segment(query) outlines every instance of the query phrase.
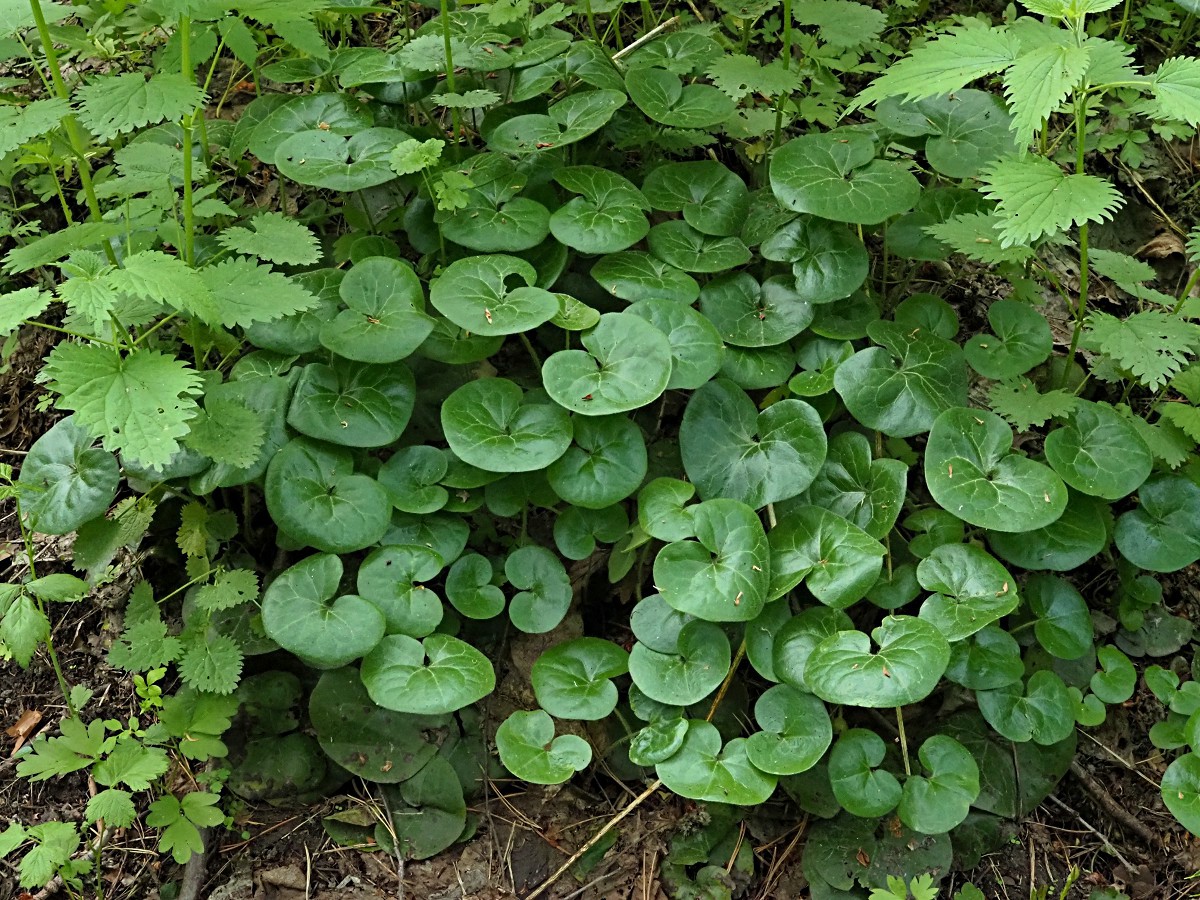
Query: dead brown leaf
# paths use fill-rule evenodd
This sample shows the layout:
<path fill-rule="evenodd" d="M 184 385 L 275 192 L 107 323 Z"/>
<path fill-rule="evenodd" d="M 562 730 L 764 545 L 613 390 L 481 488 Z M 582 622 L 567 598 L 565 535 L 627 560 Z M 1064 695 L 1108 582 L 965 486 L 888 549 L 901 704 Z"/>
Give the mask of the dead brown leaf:
<path fill-rule="evenodd" d="M 5 734 L 17 740 L 9 756 L 15 756 L 33 734 L 43 719 L 43 712 L 36 710 L 26 710 L 21 713 L 14 725 L 5 730 Z"/>

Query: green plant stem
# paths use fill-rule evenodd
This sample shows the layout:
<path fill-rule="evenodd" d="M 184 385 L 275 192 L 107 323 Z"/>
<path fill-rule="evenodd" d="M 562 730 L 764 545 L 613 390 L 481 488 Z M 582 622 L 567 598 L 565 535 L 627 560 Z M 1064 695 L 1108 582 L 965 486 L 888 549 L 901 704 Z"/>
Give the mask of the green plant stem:
<path fill-rule="evenodd" d="M 783 0 L 783 8 L 782 12 L 783 20 L 783 45 L 782 60 L 785 71 L 790 69 L 792 50 L 792 0 Z"/>
<path fill-rule="evenodd" d="M 452 48 L 448 0 L 440 0 L 440 18 L 446 64 L 446 74 L 447 86 L 451 93 L 457 93 Z M 459 111 L 457 107 L 451 107 L 453 130 L 453 137 L 457 141 L 462 131 Z"/>
<path fill-rule="evenodd" d="M 1060 385 L 1065 388 L 1070 371 L 1071 365 L 1077 351 L 1086 316 L 1089 290 L 1088 251 L 1088 222 L 1082 222 L 1079 227 L 1079 283 L 1075 322 Z M 1076 140 L 1076 174 L 1083 174 L 1085 169 L 1086 108 L 1086 97 L 1076 95 L 1074 104 Z"/>
<path fill-rule="evenodd" d="M 88 335 L 84 335 L 58 326 L 51 325 L 35 320 L 25 319 L 22 324 L 41 328 L 93 343 L 111 347 L 115 349 L 120 347 L 119 344 L 96 337 Z"/>
<path fill-rule="evenodd" d="M 194 211 L 193 188 L 192 127 L 195 114 L 194 110 L 182 119 L 183 196 L 184 238 L 184 261 L 190 266 L 194 266 Z M 178 30 L 181 35 L 181 68 L 184 79 L 194 84 L 195 75 L 191 62 L 190 31 L 190 16 L 180 16 Z"/>
<path fill-rule="evenodd" d="M 897 723 L 903 761 L 906 776 L 911 776 L 912 774 L 902 707 L 897 706 L 896 711 Z"/>
<path fill-rule="evenodd" d="M 518 334 L 521 341 L 524 345 L 532 360 L 536 370 L 540 372 L 542 364 L 539 356 L 525 332 L 519 332 Z"/>
<path fill-rule="evenodd" d="M 1183 289 L 1178 300 L 1172 310 L 1173 314 L 1178 314 L 1194 288 L 1200 279 L 1200 267 L 1197 267 L 1188 280 Z"/>
<path fill-rule="evenodd" d="M 93 221 L 102 221 L 102 216 L 92 179 L 92 172 L 87 157 L 88 141 L 75 116 L 71 114 L 63 118 L 62 123 L 76 156 L 79 174 L 90 216 Z M 70 101 L 70 92 L 67 87 L 42 8 L 39 0 L 30 0 L 30 6 L 46 60 L 55 93 L 61 100 Z M 111 264 L 117 265 L 116 256 L 110 244 L 106 241 L 103 248 Z"/>

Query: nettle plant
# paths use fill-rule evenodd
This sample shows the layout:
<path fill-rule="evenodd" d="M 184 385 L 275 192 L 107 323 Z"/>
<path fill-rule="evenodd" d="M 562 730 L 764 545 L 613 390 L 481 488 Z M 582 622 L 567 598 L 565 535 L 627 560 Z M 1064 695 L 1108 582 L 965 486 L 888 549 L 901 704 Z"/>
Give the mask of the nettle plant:
<path fill-rule="evenodd" d="M 379 819 L 349 811 L 326 820 L 330 834 L 424 859 L 474 832 L 466 802 L 500 765 L 526 783 L 559 784 L 596 761 L 711 807 L 674 845 L 663 872 L 679 895 L 729 895 L 728 862 L 753 870 L 736 810 L 786 796 L 811 816 L 803 864 L 815 897 L 853 896 L 915 878 L 926 893 L 953 867 L 969 867 L 1054 788 L 1074 757 L 1077 726 L 1094 726 L 1135 691 L 1134 657 L 1169 657 L 1190 644 L 1191 624 L 1168 613 L 1158 578 L 1200 560 L 1200 490 L 1195 479 L 1200 333 L 1187 287 L 1175 298 L 1150 287 L 1155 271 L 1128 257 L 1089 249 L 1087 228 L 1120 204 L 1114 187 L 1083 168 L 1090 119 L 1109 90 L 1144 91 L 1144 115 L 1193 126 L 1200 118 L 1200 61 L 1177 56 L 1144 77 L 1122 45 L 1087 33 L 1085 16 L 1115 4 L 1026 4 L 1036 16 L 996 27 L 967 22 L 917 49 L 857 97 L 874 120 L 793 135 L 823 45 L 870 46 L 886 22 L 852 0 L 816 0 L 725 12 L 722 23 L 666 29 L 613 52 L 626 21 L 617 8 L 498 2 L 399 23 L 388 49 L 348 45 L 363 7 L 153 2 L 125 11 L 117 35 L 149 25 L 168 38 L 143 69 L 65 82 L 42 7 L 33 0 L 42 71 L 55 96 L 8 109 L 7 149 L 48 148 L 21 158 L 72 223 L 66 177 L 78 174 L 91 219 L 24 241 L 4 258 L 7 273 L 28 283 L 0 298 L 3 331 L 30 323 L 65 331 L 41 374 L 64 418 L 29 451 L 13 488 L 29 553 L 28 580 L 0 592 L 0 640 L 23 666 L 42 644 L 55 661 L 47 603 L 79 599 L 149 534 L 174 536 L 170 584 L 137 586 L 108 661 L 135 674 L 150 723 L 84 722 L 73 705 L 58 738 L 38 740 L 18 771 L 37 778 L 90 767 L 105 790 L 88 817 L 128 824 L 135 790 L 158 794 L 147 820 L 179 860 L 199 848 L 223 786 L 245 799 L 321 795 L 358 775 L 382 793 Z M 1162 797 L 1183 824 L 1200 833 L 1200 702 L 1164 667 L 1147 676 L 1172 712 L 1157 738 L 1186 752 L 1165 772 Z M 986 309 L 990 333 L 970 334 L 946 299 L 908 290 L 921 265 L 959 252 L 998 268 L 1015 290 Z M 1041 246 L 1075 241 L 1082 266 L 1066 354 L 1038 305 Z M 484 720 L 502 647 L 545 634 L 520 707 L 492 729 Z M 259 95 L 233 124 L 203 116 L 214 74 L 231 55 L 263 82 L 306 87 Z M 69 869 L 78 829 L 10 826 L 0 848 L 25 847 L 22 880 L 42 881 L 48 856 Z M 36 577 L 34 535 L 74 533 L 75 576 Z M 1091 273 L 1128 291 L 1138 311 L 1124 318 L 1087 308 Z M 288 213 L 245 209 L 236 189 L 244 178 L 270 181 Z M 780 43 L 749 44 L 752 23 L 770 14 Z M 199 763 L 212 790 L 187 793 L 182 775 Z M 1002 73 L 1007 101 L 966 84 Z M 171 665 L 184 686 L 164 699 L 158 686 Z"/>

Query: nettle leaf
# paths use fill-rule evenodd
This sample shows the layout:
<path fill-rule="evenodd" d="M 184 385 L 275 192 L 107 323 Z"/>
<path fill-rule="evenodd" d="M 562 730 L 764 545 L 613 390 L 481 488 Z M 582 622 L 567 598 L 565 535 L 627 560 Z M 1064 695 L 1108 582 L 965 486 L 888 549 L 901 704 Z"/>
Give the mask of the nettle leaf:
<path fill-rule="evenodd" d="M 550 715 L 541 710 L 531 711 L 515 711 L 498 727 L 496 734 L 496 744 L 503 764 L 513 775 L 523 781 L 536 784 L 560 784 L 588 766 L 592 758 L 591 746 L 583 738 L 573 734 L 555 735 L 555 727 Z"/>
<path fill-rule="evenodd" d="M 692 276 L 646 252 L 638 251 L 627 251 L 604 256 L 594 264 L 591 270 L 591 277 L 609 294 L 631 302 L 636 301 L 661 299 L 690 305 L 700 294 L 700 287 Z"/>
<path fill-rule="evenodd" d="M 499 152 L 520 155 L 556 148 L 580 141 L 606 125 L 616 111 L 626 103 L 626 95 L 620 90 L 603 89 L 576 92 L 551 105 L 545 114 L 530 114 L 517 116 L 503 122 L 486 135 L 489 149 Z"/>
<path fill-rule="evenodd" d="M 287 416 L 288 424 L 305 435 L 339 445 L 351 447 L 382 447 L 398 439 L 408 423 L 415 400 L 415 384 L 411 372 L 401 363 L 375 366 L 336 358 L 332 366 L 314 363 L 301 368 Z"/>
<path fill-rule="evenodd" d="M 69 102 L 58 98 L 47 98 L 33 101 L 22 106 L 6 106 L 0 109 L 0 154 L 7 154 L 51 130 L 57 128 L 64 116 L 68 115 L 71 111 Z"/>
<path fill-rule="evenodd" d="M 0 297 L 0 336 L 6 337 L 18 329 L 25 320 L 38 318 L 54 301 L 54 295 L 43 291 L 36 287 L 29 287 L 7 293 Z"/>
<path fill-rule="evenodd" d="M 200 316 L 210 322 L 216 321 L 227 327 L 274 320 L 313 308 L 319 302 L 302 284 L 266 266 L 257 264 L 250 259 L 238 257 L 196 270 L 195 274 L 210 294 L 213 314 Z"/>
<path fill-rule="evenodd" d="M 672 359 L 671 376 L 667 386 L 667 390 L 695 390 L 710 381 L 719 371 L 724 358 L 725 348 L 719 332 L 709 319 L 688 305 L 669 299 L 648 299 L 633 303 L 625 312 L 644 319 L 666 335 L 671 349 Z"/>
<path fill-rule="evenodd" d="M 512 334 L 528 331 L 549 320 L 559 312 L 559 302 L 555 294 L 536 286 L 537 274 L 532 265 L 520 258 L 504 255 L 477 255 L 452 262 L 431 287 L 430 300 L 435 308 L 458 326 L 480 335 L 493 336 Z M 520 279 L 525 285 L 509 287 Z"/>
<path fill-rule="evenodd" d="M 979 334 L 969 340 L 963 348 L 968 362 L 980 375 L 997 380 L 1007 379 L 1023 374 L 1046 360 L 1053 350 L 1053 337 L 1049 324 L 1043 315 L 1026 303 L 1014 300 L 1002 299 L 991 304 L 988 309 L 988 320 L 995 334 Z"/>
<path fill-rule="evenodd" d="M 755 719 L 762 730 L 751 735 L 746 741 L 747 757 L 756 768 L 773 775 L 794 775 L 811 769 L 820 759 L 831 744 L 833 735 L 832 724 L 824 704 L 817 698 L 788 685 L 780 684 L 770 688 L 759 697 L 754 708 Z"/>
<path fill-rule="evenodd" d="M 547 480 L 559 497 L 576 507 L 599 509 L 613 505 L 631 495 L 641 484 L 647 471 L 648 461 L 644 438 L 637 424 L 626 416 L 581 417 L 574 422 L 573 445 L 546 469 Z"/>
<path fill-rule="evenodd" d="M 222 231 L 217 238 L 218 242 L 230 251 L 284 265 L 310 265 L 320 260 L 320 247 L 317 239 L 310 229 L 298 221 L 276 212 L 263 212 L 249 220 L 250 227 L 232 226 Z"/>
<path fill-rule="evenodd" d="M 810 485 L 825 458 L 826 438 L 820 416 L 809 404 L 799 400 L 780 400 L 759 414 L 751 398 L 727 379 L 717 379 L 702 386 L 689 400 L 680 429 L 680 447 L 685 470 L 703 499 L 726 497 L 757 508 L 795 496 Z"/>
<path fill-rule="evenodd" d="M 1032 426 L 1041 426 L 1051 418 L 1067 416 L 1077 405 L 1078 399 L 1073 393 L 1064 389 L 1054 389 L 1041 393 L 1031 380 L 1023 377 L 993 385 L 988 395 L 989 404 L 992 410 L 1005 418 L 1020 432 L 1028 431 Z"/>
<path fill-rule="evenodd" d="M 1176 56 L 1164 61 L 1155 72 L 1151 79 L 1150 87 L 1162 116 L 1169 119 L 1181 120 L 1194 127 L 1200 124 L 1200 59 L 1184 56 Z"/>
<path fill-rule="evenodd" d="M 818 217 L 802 215 L 783 226 L 763 241 L 760 252 L 768 260 L 791 263 L 795 280 L 795 291 L 808 303 L 819 304 L 847 298 L 864 284 L 869 270 L 869 258 L 863 242 L 847 228 Z"/>
<path fill-rule="evenodd" d="M 879 38 L 887 23 L 886 17 L 881 11 L 850 0 L 803 0 L 794 7 L 793 14 L 797 24 L 818 27 L 820 40 L 834 47 L 849 49 L 870 43 Z"/>
<path fill-rule="evenodd" d="M 615 709 L 618 699 L 618 689 L 611 680 L 628 672 L 628 654 L 612 642 L 596 638 L 582 637 L 557 644 L 542 653 L 533 666 L 531 678 L 538 704 L 549 713 L 559 718 L 592 721 L 602 719 Z"/>
<path fill-rule="evenodd" d="M 369 653 L 385 635 L 385 618 L 375 605 L 356 595 L 337 596 L 343 571 L 341 561 L 336 555 L 320 553 L 307 558 L 281 573 L 265 590 L 262 600 L 263 629 L 269 637 L 316 668 L 335 669 Z"/>
<path fill-rule="evenodd" d="M 690 621 L 681 628 L 674 641 L 659 645 L 667 649 L 653 649 L 640 639 L 631 649 L 628 665 L 634 685 L 651 699 L 673 706 L 685 706 L 700 702 L 718 687 L 728 671 L 732 656 L 728 639 L 718 625 L 701 621 Z"/>
<path fill-rule="evenodd" d="M 0 641 L 16 661 L 22 668 L 28 667 L 39 644 L 50 638 L 50 623 L 48 618 L 39 608 L 32 596 L 22 593 L 8 606 L 0 620 Z"/>
<path fill-rule="evenodd" d="M 1003 220 L 994 213 L 984 212 L 960 213 L 940 223 L 926 225 L 923 229 L 925 233 L 945 245 L 952 251 L 987 264 L 993 265 L 1007 262 L 1022 263 L 1032 258 L 1035 252 L 1032 246 L 1024 244 L 1004 246 L 1002 236 Z"/>
<path fill-rule="evenodd" d="M 1106 313 L 1092 313 L 1088 319 L 1087 340 L 1137 379 L 1139 383 L 1153 390 L 1158 390 L 1187 365 L 1189 357 L 1194 356 L 1200 343 L 1200 326 L 1163 311 L 1145 310 L 1120 319 Z"/>
<path fill-rule="evenodd" d="M 757 617 L 766 601 L 771 576 L 767 538 L 761 522 L 751 508 L 735 500 L 719 499 L 702 502 L 691 510 L 697 540 L 680 540 L 664 546 L 654 561 L 655 585 L 666 601 L 675 609 L 712 622 L 748 621 Z"/>
<path fill-rule="evenodd" d="M 19 475 L 21 511 L 35 531 L 45 534 L 66 534 L 76 530 L 85 523 L 103 515 L 113 501 L 120 482 L 120 469 L 114 455 L 95 446 L 93 434 L 77 422 L 74 416 L 68 416 L 55 424 L 37 439 L 26 456 Z"/>
<path fill-rule="evenodd" d="M 1019 601 L 1016 582 L 1003 566 L 981 548 L 969 544 L 942 544 L 916 566 L 918 580 L 924 589 L 936 592 L 924 601 L 918 616 L 936 626 L 951 643 L 968 637 L 1016 609 Z"/>
<path fill-rule="evenodd" d="M 267 505 L 273 519 L 288 536 L 328 553 L 348 553 L 375 544 L 387 530 L 391 508 L 386 492 L 372 477 L 354 473 L 353 459 L 348 451 L 304 438 L 294 438 L 275 454 L 267 468 L 265 486 Z"/>
<path fill-rule="evenodd" d="M 207 99 L 204 92 L 194 83 L 179 73 L 158 73 L 147 79 L 137 72 L 120 75 L 99 77 L 76 91 L 80 121 L 102 141 L 110 141 L 121 134 L 163 121 L 177 121 L 203 105 Z"/>
<path fill-rule="evenodd" d="M 626 313 L 605 313 L 595 328 L 582 334 L 580 340 L 586 350 L 564 350 L 551 355 L 543 364 L 542 375 L 546 391 L 555 402 L 576 413 L 589 417 L 629 411 L 648 404 L 661 395 L 666 388 L 671 372 L 671 348 L 667 337 L 658 329 L 640 317 Z"/>
<path fill-rule="evenodd" d="M 345 137 L 330 130 L 301 131 L 283 140 L 275 149 L 273 161 L 282 174 L 297 183 L 324 189 L 344 192 L 357 191 L 385 183 L 396 177 L 389 163 L 390 152 L 398 143 L 409 138 L 407 133 L 395 129 L 369 127 Z"/>
<path fill-rule="evenodd" d="M 1087 72 L 1091 58 L 1091 49 L 1087 44 L 1079 45 L 1063 31 L 1063 40 L 1048 42 L 1024 51 L 1016 58 L 1004 77 L 1005 95 L 1014 112 L 1013 126 L 1018 144 L 1022 147 L 1027 147 L 1048 118 L 1060 107 Z"/>
<path fill-rule="evenodd" d="M 1030 611 L 1036 617 L 1034 627 L 1037 640 L 1047 652 L 1060 659 L 1071 660 L 1081 658 L 1093 647 L 1093 624 L 1087 603 L 1075 587 L 1063 578 L 1042 574 L 1034 574 L 1027 580 L 1024 593 Z"/>
<path fill-rule="evenodd" d="M 750 251 L 740 238 L 734 236 L 716 237 L 699 232 L 683 220 L 668 220 L 652 227 L 647 237 L 647 244 L 654 255 L 669 265 L 690 273 L 712 273 L 721 272 L 746 264 L 750 259 Z"/>
<path fill-rule="evenodd" d="M 771 277 L 761 284 L 746 272 L 737 272 L 718 276 L 704 286 L 700 296 L 700 311 L 715 327 L 723 340 L 728 344 L 740 347 L 763 347 L 780 345 L 796 336 L 812 322 L 814 315 L 812 306 L 799 286 L 799 279 L 795 282 L 785 276 Z"/>
<path fill-rule="evenodd" d="M 886 548 L 853 524 L 827 510 L 813 506 L 801 506 L 790 510 L 768 536 L 771 559 L 771 582 L 769 600 L 782 596 L 803 581 L 811 594 L 823 603 L 834 608 L 845 608 L 865 596 L 877 580 Z"/>
<path fill-rule="evenodd" d="M 800 88 L 803 78 L 798 70 L 785 68 L 781 60 L 774 60 L 762 66 L 755 58 L 742 54 L 722 54 L 709 63 L 705 71 L 716 87 L 736 102 L 749 94 L 759 94 L 769 97 L 788 96 Z"/>
<path fill-rule="evenodd" d="M 944 735 L 934 735 L 924 742 L 919 751 L 920 762 L 929 775 L 914 775 L 906 779 L 898 808 L 898 815 L 903 822 L 915 831 L 927 834 L 939 834 L 948 832 L 966 819 L 972 802 L 978 797 L 980 790 L 979 768 L 971 753 L 954 738 Z"/>
<path fill-rule="evenodd" d="M 965 360 L 957 344 L 923 332 L 914 334 L 895 323 L 875 322 L 867 328 L 872 340 L 881 346 L 867 347 L 839 365 L 834 376 L 834 386 L 854 418 L 864 425 L 894 437 L 909 437 L 929 430 L 940 413 L 954 406 L 966 405 L 967 377 Z"/>
<path fill-rule="evenodd" d="M 806 497 L 815 505 L 824 508 L 856 525 L 873 538 L 880 540 L 890 531 L 901 511 L 907 484 L 907 466 L 899 460 L 885 458 L 873 459 L 870 443 L 864 435 L 851 431 L 837 434 L 829 440 L 826 460 L 808 489 Z"/>
<path fill-rule="evenodd" d="M 319 338 L 322 345 L 345 358 L 368 363 L 394 363 L 412 354 L 433 330 L 434 320 L 425 313 L 425 298 L 419 279 L 410 265 L 401 261 L 383 257 L 370 257 L 356 263 L 339 282 L 338 293 L 346 308 L 320 326 Z"/>
<path fill-rule="evenodd" d="M 1047 525 L 1059 518 L 1067 504 L 1067 491 L 1061 480 L 1049 467 L 1012 452 L 1013 435 L 1007 424 L 998 415 L 986 411 L 957 408 L 941 413 L 930 432 L 925 459 L 926 482 L 935 501 L 945 509 L 968 523 L 996 531 L 1030 531 Z"/>
<path fill-rule="evenodd" d="M 887 746 L 883 739 L 875 732 L 859 728 L 853 728 L 844 732 L 832 749 L 829 758 L 829 777 L 832 790 L 839 804 L 850 814 L 866 818 L 878 818 L 895 809 L 902 796 L 902 789 L 898 780 L 887 770 L 878 768 L 886 756 Z"/>
<path fill-rule="evenodd" d="M 1158 572 L 1177 571 L 1200 559 L 1200 540 L 1194 526 L 1200 513 L 1200 488 L 1184 477 L 1165 475 L 1155 477 L 1144 484 L 1138 494 L 1139 506 L 1121 515 L 1117 521 L 1114 537 L 1122 556 L 1137 567 Z"/>
<path fill-rule="evenodd" d="M 678 75 L 663 69 L 640 66 L 629 71 L 624 81 L 629 96 L 642 112 L 656 122 L 673 127 L 692 129 L 710 128 L 723 122 L 734 114 L 735 102 L 716 87 L 695 83 L 685 85 Z"/>
<path fill-rule="evenodd" d="M 770 165 L 771 188 L 782 205 L 797 212 L 808 213 L 835 221 L 859 224 L 876 224 L 914 207 L 920 193 L 920 185 L 905 165 L 898 162 L 877 160 L 875 143 L 869 135 L 852 130 L 826 133 L 811 133 L 793 139 L 775 152 Z"/>
<path fill-rule="evenodd" d="M 528 401 L 518 385 L 505 379 L 493 378 L 472 381 L 458 388 L 446 398 L 441 407 L 441 423 L 448 443 L 456 455 L 465 462 L 490 472 L 522 472 L 543 469 L 563 455 L 571 444 L 573 429 L 571 419 L 557 404 Z"/>
<path fill-rule="evenodd" d="M 245 469 L 258 461 L 266 436 L 266 428 L 257 413 L 238 400 L 216 394 L 205 400 L 205 405 L 190 422 L 190 430 L 185 442 L 188 448 L 218 463 Z"/>
<path fill-rule="evenodd" d="M 495 688 L 495 675 L 491 663 L 479 650 L 456 638 L 442 634 L 431 634 L 421 642 L 407 635 L 390 635 L 383 638 L 363 660 L 360 672 L 362 681 L 372 700 L 380 706 L 399 712 L 433 715 L 455 712 L 491 694 Z"/>
<path fill-rule="evenodd" d="M 764 803 L 774 791 L 778 779 L 757 769 L 749 760 L 746 738 L 735 738 L 722 746 L 721 734 L 712 723 L 699 720 L 689 720 L 687 734 L 681 747 L 673 756 L 657 765 L 656 773 L 665 786 L 677 795 L 700 801 L 751 806 Z"/>
<path fill-rule="evenodd" d="M 989 724 L 1002 736 L 1019 743 L 1031 741 L 1043 746 L 1055 744 L 1069 737 L 1075 729 L 1074 707 L 1066 686 L 1058 675 L 1050 671 L 1039 671 L 1030 676 L 1027 684 L 1023 686 L 1019 683 L 988 691 L 977 691 L 976 696 L 980 711 Z"/>
<path fill-rule="evenodd" d="M 1068 485 L 1082 493 L 1116 501 L 1137 489 L 1149 477 L 1153 464 L 1153 458 L 1149 449 L 1129 420 L 1108 405 L 1079 400 L 1075 405 L 1072 415 L 1064 425 L 1051 431 L 1046 437 L 1044 451 L 1048 463 Z"/>
<path fill-rule="evenodd" d="M 869 635 L 854 630 L 840 631 L 822 640 L 810 654 L 804 669 L 804 680 L 811 691 L 826 702 L 875 708 L 902 706 L 922 700 L 933 691 L 949 663 L 950 645 L 934 625 L 912 616 L 889 616 Z M 879 648 L 871 651 L 872 641 Z"/>
<path fill-rule="evenodd" d="M 512 597 L 509 607 L 509 618 L 518 630 L 531 634 L 541 634 L 556 628 L 568 611 L 573 595 L 570 579 L 560 559 L 547 549 L 536 545 L 528 545 L 513 551 L 505 561 L 504 572 L 509 582 L 520 591 Z"/>
<path fill-rule="evenodd" d="M 258 577 L 249 569 L 234 569 L 218 573 L 211 584 L 200 587 L 195 594 L 195 601 L 198 607 L 210 611 L 226 610 L 257 599 L 259 592 Z"/>
<path fill-rule="evenodd" d="M 995 95 L 985 91 L 966 89 L 907 103 L 891 97 L 877 106 L 877 120 L 896 133 L 914 137 L 926 136 L 924 148 L 927 160 L 936 171 L 951 178 L 970 178 L 976 176 L 986 164 L 1017 152 L 1018 144 L 1012 132 L 1012 118 Z"/>
<path fill-rule="evenodd" d="M 1111 183 L 1100 177 L 1080 173 L 1067 174 L 1055 163 L 1041 156 L 1029 156 L 998 161 L 983 172 L 980 178 L 985 196 L 997 202 L 996 213 L 1000 219 L 1001 247 L 1008 247 L 1018 244 L 1030 244 L 1043 237 L 1057 235 L 1072 225 L 1106 221 L 1123 205 L 1124 199 Z"/>
<path fill-rule="evenodd" d="M 50 354 L 39 377 L 59 396 L 58 407 L 75 411 L 75 422 L 102 438 L 105 449 L 121 452 L 129 458 L 149 467 L 164 466 L 179 449 L 179 442 L 188 432 L 187 422 L 198 410 L 194 397 L 200 390 L 200 376 L 178 359 L 155 350 L 136 349 L 121 357 L 103 346 L 64 342 L 58 344 Z"/>
<path fill-rule="evenodd" d="M 642 190 L 647 201 L 657 210 L 682 213 L 684 221 L 702 233 L 717 236 L 739 235 L 744 223 L 749 203 L 749 193 L 744 180 L 717 161 L 705 160 L 693 162 L 667 163 L 651 171 L 643 183 Z"/>

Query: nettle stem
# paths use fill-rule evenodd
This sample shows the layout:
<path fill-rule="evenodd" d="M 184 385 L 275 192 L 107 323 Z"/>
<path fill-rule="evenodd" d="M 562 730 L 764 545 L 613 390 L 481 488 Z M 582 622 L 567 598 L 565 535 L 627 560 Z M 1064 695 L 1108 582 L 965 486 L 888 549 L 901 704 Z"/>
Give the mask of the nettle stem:
<path fill-rule="evenodd" d="M 1065 387 L 1068 381 L 1086 317 L 1089 288 L 1088 253 L 1088 222 L 1079 224 L 1079 257 L 1080 263 L 1078 297 L 1075 320 L 1072 336 L 1061 378 L 1060 387 Z M 1074 98 L 1074 105 L 1076 140 L 1076 174 L 1083 174 L 1085 169 L 1086 103 L 1085 95 L 1077 94 Z"/>
<path fill-rule="evenodd" d="M 183 213 L 184 223 L 183 246 L 184 260 L 190 266 L 194 266 L 194 233 L 195 229 L 193 191 L 192 125 L 195 114 L 194 110 L 183 117 L 181 125 L 182 131 L 183 173 Z M 177 30 L 181 37 L 181 70 L 186 81 L 194 82 L 195 76 L 191 61 L 191 25 L 189 16 L 181 16 Z"/>
<path fill-rule="evenodd" d="M 71 114 L 63 118 L 62 123 L 76 157 L 79 174 L 91 220 L 100 221 L 102 216 L 92 179 L 92 173 L 87 155 L 90 144 L 75 116 Z M 39 0 L 30 0 L 30 6 L 42 46 L 55 94 L 64 101 L 70 101 L 70 92 L 67 87 L 42 8 Z M 104 250 L 110 263 L 117 265 L 115 253 L 107 240 L 104 244 Z"/>
<path fill-rule="evenodd" d="M 450 93 L 457 93 L 451 38 L 451 25 L 449 15 L 448 0 L 440 0 L 440 17 L 446 63 L 446 75 L 447 85 Z M 461 133 L 461 124 L 458 107 L 451 107 L 454 140 L 458 140 Z"/>

